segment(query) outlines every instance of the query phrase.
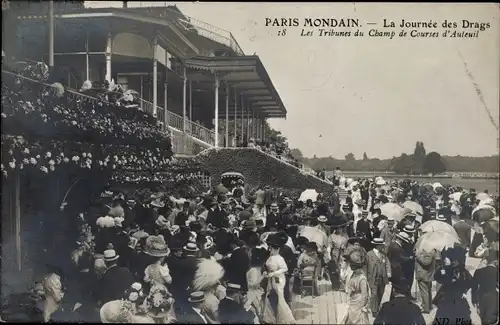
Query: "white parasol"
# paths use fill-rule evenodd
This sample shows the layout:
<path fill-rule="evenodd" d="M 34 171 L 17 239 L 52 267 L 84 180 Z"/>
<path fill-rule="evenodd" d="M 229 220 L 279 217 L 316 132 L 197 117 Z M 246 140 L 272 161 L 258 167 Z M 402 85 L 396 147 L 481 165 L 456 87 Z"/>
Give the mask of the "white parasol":
<path fill-rule="evenodd" d="M 375 184 L 380 186 L 385 185 L 386 185 L 386 181 L 381 177 L 377 177 L 375 180 Z"/>
<path fill-rule="evenodd" d="M 406 201 L 403 203 L 403 207 L 409 209 L 415 213 L 421 216 L 423 215 L 423 207 L 419 204 L 417 202 L 411 201 Z"/>
<path fill-rule="evenodd" d="M 417 241 L 415 246 L 415 250 L 417 254 L 423 251 L 430 252 L 434 249 L 439 252 L 446 248 L 452 248 L 456 244 L 460 244 L 460 240 L 453 235 L 445 231 L 434 231 L 436 232 L 431 232 L 423 234 Z"/>
<path fill-rule="evenodd" d="M 482 201 L 486 201 L 492 198 L 486 193 L 478 193 L 476 196 L 476 200 Z"/>
<path fill-rule="evenodd" d="M 309 199 L 313 201 L 315 203 L 319 194 L 316 190 L 312 189 L 306 189 L 306 190 L 302 192 L 298 201 L 305 202 Z"/>
<path fill-rule="evenodd" d="M 439 231 L 443 231 L 453 235 L 454 236 L 458 239 L 459 239 L 459 237 L 456 231 L 452 226 L 445 222 L 437 220 L 431 220 L 424 222 L 419 229 L 423 233 L 429 233 Z"/>
<path fill-rule="evenodd" d="M 454 200 L 455 201 L 460 201 L 461 195 L 462 197 L 462 192 L 456 192 L 452 194 L 450 194 L 450 198 Z"/>
<path fill-rule="evenodd" d="M 299 226 L 297 233 L 297 237 L 298 237 L 302 236 L 306 238 L 311 242 L 315 242 L 318 246 L 318 250 L 322 251 L 323 247 L 327 247 L 328 245 L 328 238 L 325 232 L 320 229 L 315 227 L 305 226 Z"/>
<path fill-rule="evenodd" d="M 436 189 L 441 187 L 442 189 L 443 187 L 443 185 L 441 183 L 438 182 L 434 183 L 433 182 L 432 186 L 435 191 Z"/>
<path fill-rule="evenodd" d="M 385 203 L 380 207 L 381 213 L 381 214 L 386 216 L 390 219 L 391 218 L 398 222 L 402 220 L 404 213 L 404 208 L 394 203 Z"/>

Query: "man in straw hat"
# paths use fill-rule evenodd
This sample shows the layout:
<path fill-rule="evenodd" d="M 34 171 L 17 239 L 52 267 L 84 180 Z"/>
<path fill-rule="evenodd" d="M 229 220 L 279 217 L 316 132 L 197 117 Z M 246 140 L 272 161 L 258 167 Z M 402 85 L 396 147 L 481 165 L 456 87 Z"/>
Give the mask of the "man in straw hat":
<path fill-rule="evenodd" d="M 371 310 L 374 318 L 378 312 L 385 288 L 388 283 L 391 276 L 391 266 L 389 260 L 385 254 L 385 242 L 380 238 L 374 238 L 371 242 L 374 248 L 367 253 L 367 277 L 371 292 Z"/>
<path fill-rule="evenodd" d="M 204 306 L 205 298 L 204 292 L 200 291 L 197 291 L 190 293 L 188 300 L 187 298 L 187 303 L 186 308 L 184 313 L 180 314 L 178 319 L 179 323 L 190 324 L 210 324 L 209 319 L 206 314 L 204 310 Z"/>
<path fill-rule="evenodd" d="M 100 302 L 104 303 L 115 300 L 121 299 L 124 293 L 134 281 L 133 275 L 128 268 L 124 267 L 118 266 L 118 262 L 119 256 L 113 248 L 113 244 L 109 244 L 107 250 L 104 251 L 104 259 L 107 269 L 101 280 L 100 291 Z"/>
<path fill-rule="evenodd" d="M 241 285 L 233 283 L 227 283 L 225 287 L 226 287 L 226 297 L 220 301 L 219 308 L 219 320 L 221 324 L 254 324 L 255 316 L 251 311 L 245 309 L 246 292 Z"/>
<path fill-rule="evenodd" d="M 396 236 L 394 240 L 389 244 L 387 255 L 389 259 L 391 266 L 391 281 L 393 285 L 401 286 L 405 286 L 411 288 L 409 285 L 413 280 L 413 275 L 411 276 L 411 280 L 406 277 L 407 273 L 404 271 L 408 269 L 408 263 L 412 263 L 414 258 L 413 255 L 408 255 L 404 248 L 406 244 L 411 244 L 412 240 L 408 234 L 404 232 L 399 232 Z M 394 295 L 394 292 L 391 292 L 391 299 Z"/>

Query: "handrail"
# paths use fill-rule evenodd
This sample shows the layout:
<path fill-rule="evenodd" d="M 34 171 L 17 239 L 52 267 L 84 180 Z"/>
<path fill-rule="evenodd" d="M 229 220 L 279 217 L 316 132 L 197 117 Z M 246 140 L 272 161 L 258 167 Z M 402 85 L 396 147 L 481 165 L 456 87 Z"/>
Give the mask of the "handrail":
<path fill-rule="evenodd" d="M 173 22 L 178 24 L 185 30 L 189 30 L 185 24 L 186 24 L 194 28 L 197 33 L 202 36 L 231 48 L 238 56 L 243 56 L 244 52 L 232 34 L 232 33 L 226 30 L 212 25 L 184 14 L 171 8 L 165 3 L 157 6 L 143 5 L 139 2 L 138 8 L 154 8 L 156 12 L 158 9 L 164 7 L 166 17 L 168 13 L 178 16 Z"/>
<path fill-rule="evenodd" d="M 193 137 L 206 143 L 214 147 L 215 136 L 215 132 L 201 125 L 187 119 L 185 120 L 186 126 L 186 133 Z M 184 121 L 183 117 L 173 112 L 167 110 L 166 123 L 169 127 L 182 132 L 184 128 L 183 127 Z M 143 109 L 147 112 L 152 115 L 154 110 L 153 108 L 154 104 L 144 99 L 140 99 Z M 157 106 L 158 115 L 163 114 L 164 108 L 158 105 Z M 162 116 L 158 116 L 158 118 L 162 117 L 162 122 L 166 120 L 164 115 Z"/>

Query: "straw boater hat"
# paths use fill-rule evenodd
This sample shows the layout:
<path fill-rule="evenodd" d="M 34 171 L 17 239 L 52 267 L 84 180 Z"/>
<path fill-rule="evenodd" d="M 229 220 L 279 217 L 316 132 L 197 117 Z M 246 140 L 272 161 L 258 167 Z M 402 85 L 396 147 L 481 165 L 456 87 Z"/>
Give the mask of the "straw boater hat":
<path fill-rule="evenodd" d="M 415 227 L 410 225 L 406 225 L 403 230 L 405 232 L 410 234 L 415 233 Z"/>
<path fill-rule="evenodd" d="M 322 215 L 318 217 L 317 220 L 322 223 L 324 223 L 328 221 L 328 219 L 324 216 Z"/>
<path fill-rule="evenodd" d="M 396 236 L 396 238 L 398 238 L 408 243 L 411 243 L 412 241 L 412 240 L 408 234 L 409 233 L 403 232 L 399 232 Z"/>
<path fill-rule="evenodd" d="M 160 235 L 156 236 L 149 236 L 146 240 L 144 251 L 145 254 L 155 257 L 163 257 L 169 255 L 170 251 L 167 245 L 163 236 L 164 235 Z"/>
<path fill-rule="evenodd" d="M 393 224 L 395 221 L 395 219 L 391 217 L 388 217 L 387 220 L 388 225 L 389 224 Z"/>
<path fill-rule="evenodd" d="M 445 216 L 441 214 L 437 216 L 436 219 L 436 220 L 441 221 L 445 221 L 447 220 Z"/>
<path fill-rule="evenodd" d="M 356 266 L 359 268 L 363 267 L 365 265 L 366 261 L 366 257 L 364 253 L 360 250 L 354 250 L 348 255 L 349 265 L 350 263 L 351 267 Z"/>
<path fill-rule="evenodd" d="M 132 237 L 137 239 L 140 240 L 140 239 L 149 237 L 149 234 L 143 231 L 143 230 L 139 230 L 135 232 L 132 235 Z"/>
<path fill-rule="evenodd" d="M 117 256 L 115 249 L 114 251 L 113 246 L 114 245 L 110 244 L 108 245 L 108 249 L 104 251 L 104 259 L 106 262 L 110 262 L 118 260 L 119 256 L 118 254 Z"/>
<path fill-rule="evenodd" d="M 244 292 L 244 291 L 241 285 L 233 283 L 227 283 L 226 286 L 227 291 L 240 292 Z"/>
<path fill-rule="evenodd" d="M 385 245 L 385 243 L 383 239 L 381 238 L 373 238 L 373 241 L 372 239 L 371 244 L 376 245 Z"/>
<path fill-rule="evenodd" d="M 189 302 L 194 303 L 200 303 L 205 301 L 205 297 L 204 292 L 200 291 L 196 291 L 192 293 L 191 293 L 189 298 L 188 299 Z"/>
<path fill-rule="evenodd" d="M 103 198 L 109 198 L 109 199 L 113 198 L 114 193 L 111 191 L 105 190 L 107 191 L 102 192 L 100 197 Z"/>
<path fill-rule="evenodd" d="M 199 250 L 196 244 L 194 243 L 187 243 L 183 248 L 183 250 L 187 253 L 195 253 L 199 251 Z"/>
<path fill-rule="evenodd" d="M 161 208 L 165 207 L 165 202 L 161 201 L 161 199 L 160 198 L 156 198 L 149 204 L 154 207 Z"/>
<path fill-rule="evenodd" d="M 272 208 L 270 209 L 278 209 L 278 204 L 276 203 L 272 203 L 270 207 Z"/>

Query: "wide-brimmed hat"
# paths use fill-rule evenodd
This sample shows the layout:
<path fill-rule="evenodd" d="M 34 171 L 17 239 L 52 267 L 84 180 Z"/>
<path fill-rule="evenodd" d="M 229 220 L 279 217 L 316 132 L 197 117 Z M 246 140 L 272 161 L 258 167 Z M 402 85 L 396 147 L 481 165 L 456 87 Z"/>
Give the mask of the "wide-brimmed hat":
<path fill-rule="evenodd" d="M 436 220 L 441 221 L 447 221 L 446 217 L 443 215 L 441 214 L 437 216 L 436 219 Z"/>
<path fill-rule="evenodd" d="M 199 250 L 196 244 L 194 243 L 187 243 L 183 248 L 184 251 L 190 253 L 195 253 L 199 251 Z"/>
<path fill-rule="evenodd" d="M 297 239 L 296 244 L 297 242 L 297 246 L 301 246 L 302 244 L 302 246 L 307 245 L 308 242 L 309 244 L 309 240 L 308 238 L 303 236 L 299 236 Z"/>
<path fill-rule="evenodd" d="M 117 255 L 115 250 L 113 249 L 113 245 L 111 244 L 109 244 L 107 250 L 105 250 L 103 256 L 105 261 L 108 262 L 116 261 L 119 257 L 119 255 Z"/>
<path fill-rule="evenodd" d="M 107 191 L 107 190 L 103 192 L 102 192 L 100 197 L 103 198 L 113 198 L 114 193 L 111 191 Z"/>
<path fill-rule="evenodd" d="M 159 235 L 157 236 L 149 236 L 146 240 L 144 251 L 145 254 L 156 257 L 163 257 L 169 255 L 170 251 L 170 250 L 167 245 L 163 236 L 164 235 Z"/>
<path fill-rule="evenodd" d="M 318 251 L 318 246 L 316 242 L 308 241 L 310 242 L 308 242 L 304 245 L 304 249 L 308 250 L 309 251 Z"/>
<path fill-rule="evenodd" d="M 381 238 L 373 238 L 373 241 L 372 239 L 371 244 L 376 245 L 385 245 L 385 241 Z"/>
<path fill-rule="evenodd" d="M 158 197 L 157 199 L 155 199 L 150 203 L 152 207 L 153 206 L 156 207 L 161 208 L 165 207 L 165 202 L 161 201 Z"/>
<path fill-rule="evenodd" d="M 270 207 L 272 209 L 278 209 L 278 204 L 276 203 L 272 203 Z"/>
<path fill-rule="evenodd" d="M 406 225 L 403 230 L 404 232 L 409 233 L 415 233 L 415 227 L 410 225 Z"/>
<path fill-rule="evenodd" d="M 356 242 L 361 243 L 363 242 L 365 238 L 361 236 L 355 236 L 353 237 L 349 237 L 348 239 L 348 243 L 352 243 L 351 244 Z"/>
<path fill-rule="evenodd" d="M 284 245 L 282 238 L 276 234 L 271 234 L 267 237 L 266 241 L 267 245 L 271 247 L 276 247 L 276 248 L 280 247 Z"/>
<path fill-rule="evenodd" d="M 161 319 L 165 318 L 169 316 L 173 301 L 172 296 L 163 285 L 156 285 L 151 288 L 149 294 L 146 298 L 146 302 L 149 306 L 148 310 L 147 315 L 155 319 L 161 318 Z"/>
<path fill-rule="evenodd" d="M 350 267 L 354 266 L 361 267 L 365 265 L 366 261 L 366 257 L 364 253 L 360 250 L 353 250 L 348 256 L 349 264 L 352 266 Z"/>
<path fill-rule="evenodd" d="M 155 222 L 159 227 L 168 227 L 170 224 L 170 222 L 162 215 L 160 215 Z"/>
<path fill-rule="evenodd" d="M 387 220 L 388 223 L 394 223 L 395 221 L 395 219 L 391 217 L 388 217 Z"/>
<path fill-rule="evenodd" d="M 132 235 L 132 237 L 137 239 L 139 240 L 143 238 L 147 238 L 149 235 L 149 234 L 142 230 L 141 230 L 134 232 Z"/>
<path fill-rule="evenodd" d="M 413 242 L 412 241 L 412 240 L 408 234 L 409 233 L 403 232 L 399 232 L 396 236 L 396 238 L 398 238 L 409 243 Z"/>
<path fill-rule="evenodd" d="M 257 227 L 256 222 L 253 220 L 247 220 L 243 222 L 243 228 L 246 229 L 252 229 Z"/>
<path fill-rule="evenodd" d="M 242 206 L 239 204 L 238 204 L 233 208 L 236 210 L 244 210 L 243 206 Z"/>
<path fill-rule="evenodd" d="M 319 222 L 324 223 L 328 221 L 328 219 L 326 218 L 327 217 L 322 215 L 317 218 L 317 219 Z"/>
<path fill-rule="evenodd" d="M 194 303 L 198 303 L 203 302 L 205 301 L 205 297 L 204 292 L 200 291 L 196 291 L 191 293 L 188 299 L 189 302 Z"/>
<path fill-rule="evenodd" d="M 129 323 L 132 315 L 133 305 L 130 301 L 122 300 L 113 300 L 115 301 L 110 301 L 104 304 L 100 309 L 100 317 L 102 323 Z"/>

